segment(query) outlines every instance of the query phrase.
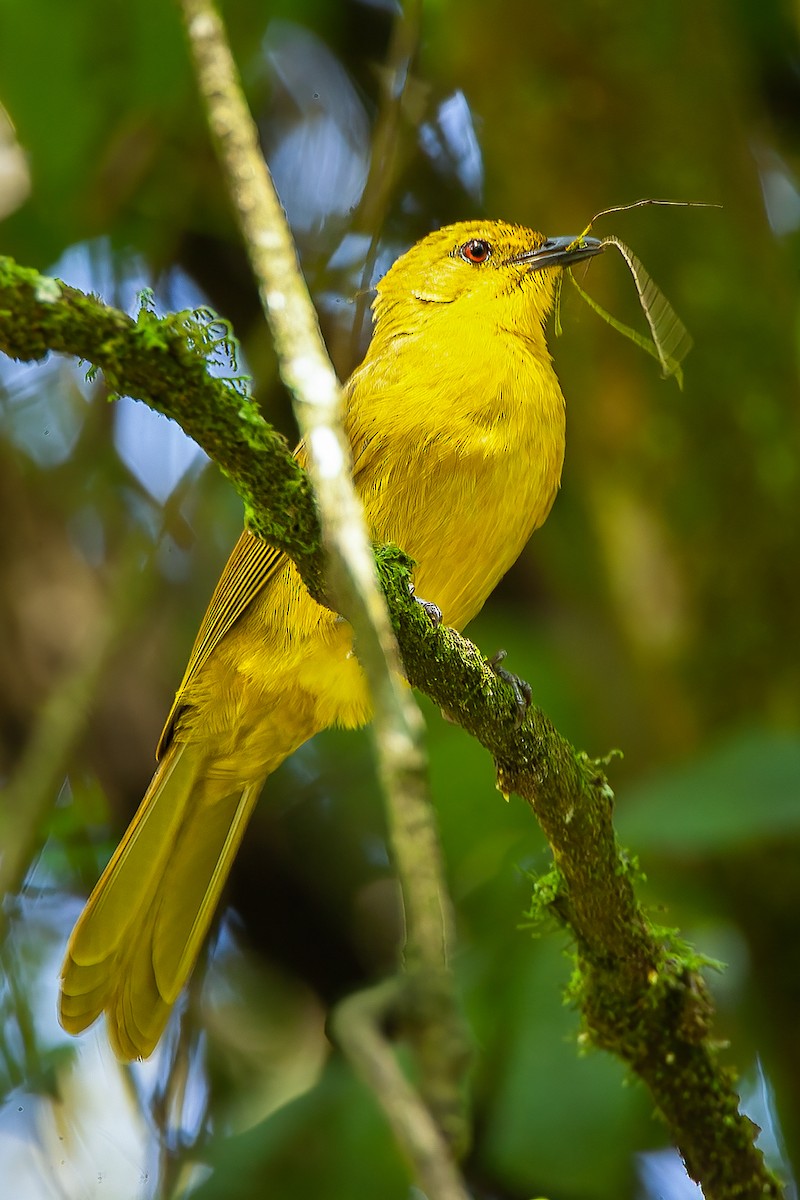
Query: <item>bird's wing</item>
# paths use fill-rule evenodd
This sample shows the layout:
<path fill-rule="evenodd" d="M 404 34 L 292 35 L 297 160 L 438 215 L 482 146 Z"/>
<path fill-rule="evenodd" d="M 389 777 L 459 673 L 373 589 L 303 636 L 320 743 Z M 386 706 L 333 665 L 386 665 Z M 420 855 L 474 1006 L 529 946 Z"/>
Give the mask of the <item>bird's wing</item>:
<path fill-rule="evenodd" d="M 234 547 L 215 589 L 197 635 L 184 676 L 178 689 L 159 741 L 155 756 L 160 760 L 169 744 L 175 720 L 183 702 L 183 694 L 188 684 L 215 648 L 260 591 L 277 572 L 286 560 L 286 555 L 245 529 Z"/>
<path fill-rule="evenodd" d="M 197 635 L 185 673 L 177 692 L 157 746 L 156 757 L 159 762 L 168 747 L 176 718 L 183 702 L 183 694 L 188 684 L 215 648 L 256 596 L 278 572 L 287 560 L 286 555 L 245 529 L 239 539 L 221 575 Z M 357 490 L 360 478 L 369 471 L 379 450 L 379 439 L 366 437 L 354 452 L 353 472 Z M 345 386 L 345 414 L 356 390 L 357 372 Z M 307 454 L 302 441 L 293 452 L 300 466 L 306 468 Z"/>

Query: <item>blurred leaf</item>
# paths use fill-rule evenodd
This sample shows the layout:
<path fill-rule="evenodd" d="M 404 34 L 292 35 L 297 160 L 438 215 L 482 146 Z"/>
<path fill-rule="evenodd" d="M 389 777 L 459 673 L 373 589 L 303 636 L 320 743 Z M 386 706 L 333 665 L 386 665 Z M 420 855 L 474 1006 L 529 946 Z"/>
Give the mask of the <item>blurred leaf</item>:
<path fill-rule="evenodd" d="M 623 1066 L 601 1053 L 579 1054 L 579 1016 L 560 1001 L 571 970 L 560 938 L 534 942 L 526 931 L 519 931 L 514 945 L 506 945 L 501 955 L 487 956 L 483 950 L 479 959 L 466 964 L 471 975 L 468 1003 L 482 1051 L 476 1090 L 489 1104 L 481 1116 L 480 1158 L 506 1194 L 529 1195 L 535 1190 L 558 1198 L 625 1196 L 629 1154 L 661 1140 L 659 1128 L 649 1122 L 649 1105 L 644 1089 L 629 1086 Z"/>
<path fill-rule="evenodd" d="M 800 832 L 800 736 L 759 730 L 745 733 L 679 768 L 659 773 L 627 790 L 619 810 L 618 825 L 622 838 L 638 849 L 652 847 L 661 852 L 725 852 L 748 841 L 771 839 L 783 834 Z"/>
<path fill-rule="evenodd" d="M 375 1100 L 354 1077 L 339 1058 L 331 1059 L 318 1086 L 241 1136 L 221 1137 L 208 1147 L 207 1160 L 214 1174 L 193 1193 L 197 1200 L 249 1200 L 266 1196 L 273 1200 L 296 1200 L 300 1196 L 319 1200 L 376 1200 L 408 1200 L 410 1179 Z"/>

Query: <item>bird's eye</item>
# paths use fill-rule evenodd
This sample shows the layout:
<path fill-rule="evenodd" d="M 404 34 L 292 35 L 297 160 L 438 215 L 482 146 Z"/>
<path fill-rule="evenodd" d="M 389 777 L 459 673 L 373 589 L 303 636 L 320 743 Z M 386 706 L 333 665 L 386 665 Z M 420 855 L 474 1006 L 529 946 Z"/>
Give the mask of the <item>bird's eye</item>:
<path fill-rule="evenodd" d="M 482 239 L 471 239 L 460 247 L 460 253 L 463 259 L 472 264 L 481 264 L 487 261 L 491 254 L 491 247 L 489 243 Z"/>

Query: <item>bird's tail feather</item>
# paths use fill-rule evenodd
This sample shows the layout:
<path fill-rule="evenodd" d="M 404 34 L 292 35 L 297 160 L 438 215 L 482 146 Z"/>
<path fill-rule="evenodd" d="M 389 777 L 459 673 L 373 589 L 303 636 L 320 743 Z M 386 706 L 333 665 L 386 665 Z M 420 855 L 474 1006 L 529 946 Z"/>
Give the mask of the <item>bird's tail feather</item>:
<path fill-rule="evenodd" d="M 227 793 L 219 782 L 208 778 L 206 755 L 192 746 L 178 743 L 169 748 L 126 834 L 98 882 L 72 934 L 62 970 L 61 1023 L 70 1034 L 80 1032 L 106 1011 L 109 1037 L 119 1058 L 148 1057 L 162 1034 L 171 1009 L 194 966 L 261 787 L 261 782 L 239 785 Z"/>

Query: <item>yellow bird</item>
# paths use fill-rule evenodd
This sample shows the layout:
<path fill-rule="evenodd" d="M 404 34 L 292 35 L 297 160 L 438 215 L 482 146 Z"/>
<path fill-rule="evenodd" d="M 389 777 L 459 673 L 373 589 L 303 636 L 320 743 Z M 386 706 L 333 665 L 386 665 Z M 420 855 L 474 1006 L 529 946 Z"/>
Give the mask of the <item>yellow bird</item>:
<path fill-rule="evenodd" d="M 564 267 L 601 251 L 597 239 L 555 238 L 502 222 L 464 222 L 432 232 L 396 261 L 377 287 L 371 346 L 344 389 L 344 423 L 352 450 L 353 476 L 373 540 L 398 544 L 415 559 L 415 594 L 439 606 L 444 622 L 460 630 L 477 612 L 549 512 L 559 486 L 565 443 L 565 404 L 545 340 L 544 325 L 554 303 L 555 285 Z M 157 749 L 158 768 L 136 815 L 97 884 L 71 936 L 63 967 L 60 1018 L 65 1030 L 78 1034 L 105 1011 L 111 1045 L 122 1060 L 150 1056 L 199 954 L 245 829 L 267 776 L 302 743 L 327 726 L 357 727 L 370 719 L 370 702 L 362 672 L 353 654 L 351 628 L 310 598 L 291 560 L 245 530 L 230 557 L 210 603 Z"/>

